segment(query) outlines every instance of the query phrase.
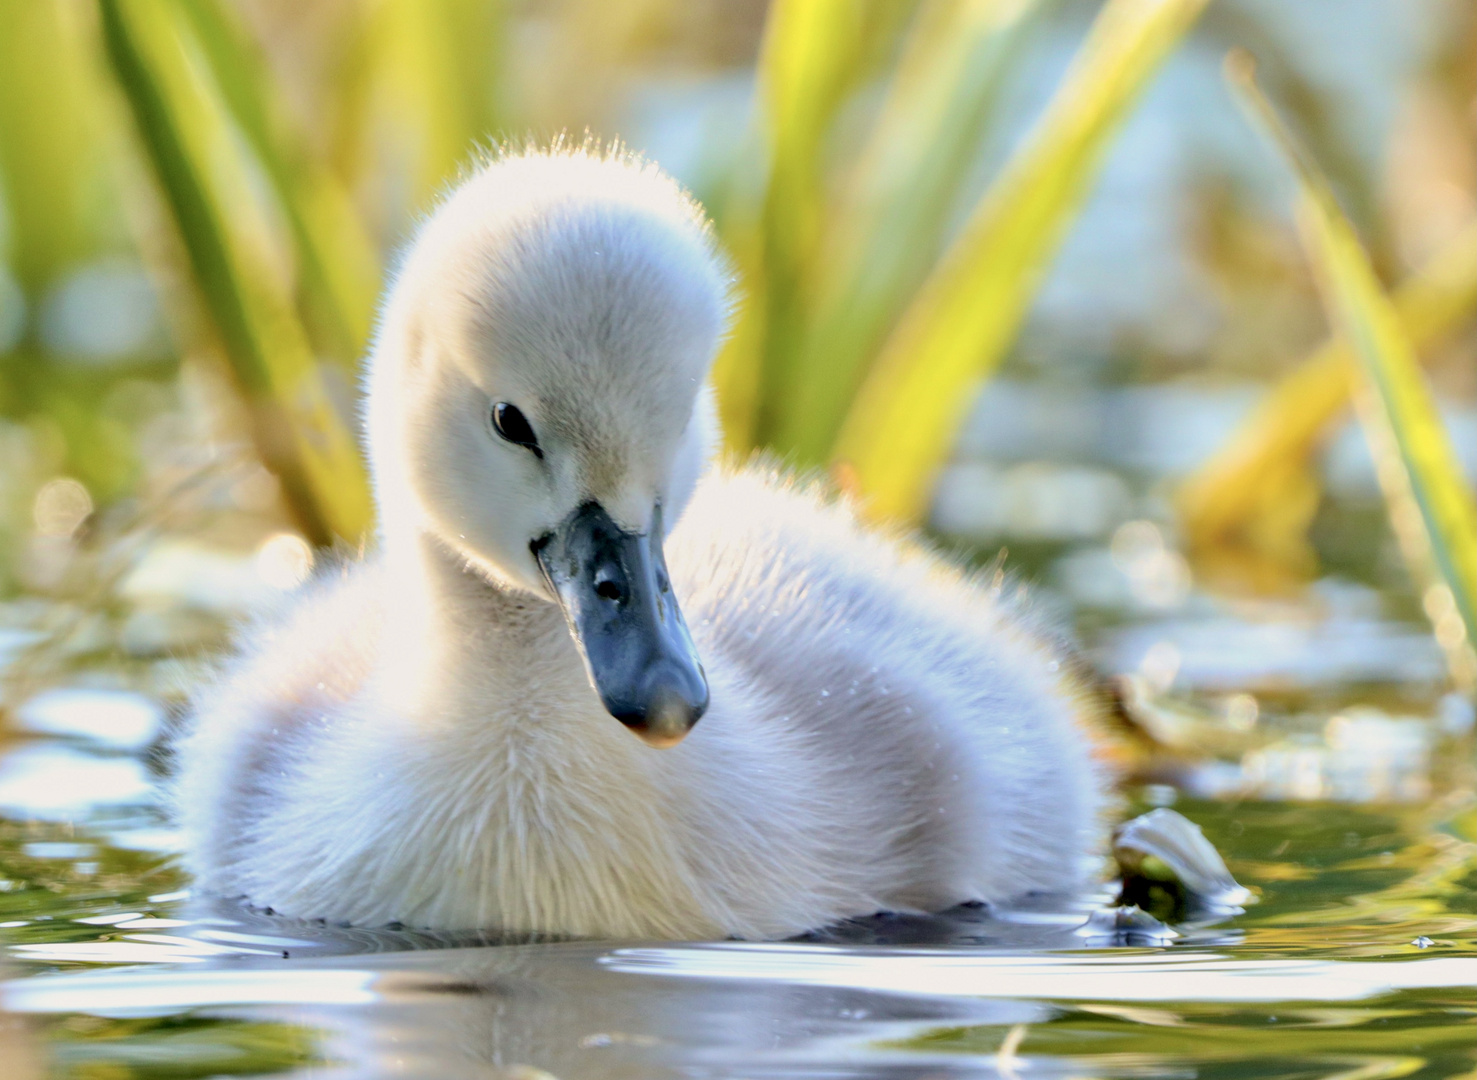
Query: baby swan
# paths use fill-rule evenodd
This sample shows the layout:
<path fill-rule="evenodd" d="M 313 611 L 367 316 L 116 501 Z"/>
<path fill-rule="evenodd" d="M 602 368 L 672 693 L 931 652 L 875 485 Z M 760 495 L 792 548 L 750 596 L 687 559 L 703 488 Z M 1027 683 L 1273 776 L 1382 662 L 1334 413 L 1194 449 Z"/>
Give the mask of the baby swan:
<path fill-rule="evenodd" d="M 203 889 L 293 916 L 345 923 L 635 938 L 781 937 L 881 910 L 925 911 L 1083 886 L 1097 851 L 1102 792 L 1086 733 L 1095 705 L 1066 662 L 998 595 L 927 552 L 863 530 L 848 510 L 763 469 L 708 468 L 715 418 L 705 380 L 727 316 L 727 274 L 701 210 L 658 168 L 625 155 L 559 151 L 508 157 L 488 165 L 450 194 L 421 230 L 391 290 L 369 367 L 366 435 L 381 523 L 376 552 L 307 587 L 289 615 L 249 635 L 242 654 L 195 701 L 195 727 L 179 746 L 178 798 L 191 867 Z"/>

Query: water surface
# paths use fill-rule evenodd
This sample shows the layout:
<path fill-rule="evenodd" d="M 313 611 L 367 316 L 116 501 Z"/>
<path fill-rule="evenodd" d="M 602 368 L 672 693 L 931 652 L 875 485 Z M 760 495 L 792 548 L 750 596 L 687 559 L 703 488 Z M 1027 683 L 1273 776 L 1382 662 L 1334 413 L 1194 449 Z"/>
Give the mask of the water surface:
<path fill-rule="evenodd" d="M 53 793 L 27 818 L 13 802 L 0 828 L 0 927 L 19 972 L 3 991 L 7 1007 L 30 1016 L 59 1077 L 197 1077 L 244 1075 L 488 1077 L 828 1077 L 1119 1076 L 1456 1077 L 1477 1068 L 1477 808 L 1456 786 L 1404 804 L 1179 799 L 1175 808 L 1200 823 L 1259 901 L 1238 917 L 1175 931 L 1124 932 L 1088 918 L 1093 903 L 868 920 L 801 943 L 681 943 L 504 942 L 394 930 L 361 931 L 302 924 L 191 898 L 171 856 L 173 834 L 137 792 L 149 769 L 137 756 L 47 736 L 20 746 L 0 766 L 0 803 L 29 791 Z M 77 822 L 77 757 L 89 758 L 100 800 Z M 1137 798 L 1164 801 L 1166 790 L 1149 786 Z"/>

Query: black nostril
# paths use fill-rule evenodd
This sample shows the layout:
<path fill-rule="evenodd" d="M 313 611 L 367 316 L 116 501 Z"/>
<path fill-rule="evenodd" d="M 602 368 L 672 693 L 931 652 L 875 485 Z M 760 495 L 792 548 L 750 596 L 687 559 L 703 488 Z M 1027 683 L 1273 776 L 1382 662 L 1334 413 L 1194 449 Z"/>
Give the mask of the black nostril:
<path fill-rule="evenodd" d="M 624 599 L 624 593 L 616 581 L 608 579 L 599 582 L 596 586 L 596 594 L 603 598 L 614 601 L 620 601 Z"/>

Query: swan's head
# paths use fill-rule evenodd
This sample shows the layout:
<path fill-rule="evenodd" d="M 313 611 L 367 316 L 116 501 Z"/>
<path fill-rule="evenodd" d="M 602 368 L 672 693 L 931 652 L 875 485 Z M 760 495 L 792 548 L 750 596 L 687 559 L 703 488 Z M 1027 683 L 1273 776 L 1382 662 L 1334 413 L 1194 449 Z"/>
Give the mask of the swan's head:
<path fill-rule="evenodd" d="M 506 158 L 485 167 L 450 195 L 423 228 L 405 261 L 390 300 L 370 376 L 368 433 L 385 533 L 412 525 L 492 581 L 560 604 L 593 686 L 609 712 L 654 745 L 671 745 L 688 731 L 708 705 L 707 682 L 666 573 L 662 548 L 710 454 L 715 425 L 705 379 L 725 323 L 728 275 L 699 208 L 657 168 L 626 156 L 556 151 Z"/>

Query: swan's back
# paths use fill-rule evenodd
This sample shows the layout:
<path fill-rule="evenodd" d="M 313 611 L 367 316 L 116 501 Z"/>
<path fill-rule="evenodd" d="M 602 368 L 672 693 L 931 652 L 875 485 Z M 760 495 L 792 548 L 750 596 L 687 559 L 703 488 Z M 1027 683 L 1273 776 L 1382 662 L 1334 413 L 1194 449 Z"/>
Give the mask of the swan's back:
<path fill-rule="evenodd" d="M 1003 594 L 1000 580 L 980 581 L 930 551 L 860 527 L 851 508 L 768 470 L 716 471 L 703 480 L 671 542 L 670 563 L 702 653 L 736 666 L 774 701 L 780 713 L 770 721 L 806 729 L 819 752 L 861 775 L 854 788 L 882 807 L 905 808 L 919 851 L 930 851 L 964 877 L 956 895 L 1000 899 L 1038 889 L 1060 891 L 1081 880 L 1085 856 L 1099 844 L 1101 784 L 1091 757 L 1099 706 L 1055 641 Z M 950 814 L 970 821 L 971 836 L 954 835 Z M 1010 875 L 983 880 L 968 877 L 979 866 Z M 936 897 L 919 897 L 917 906 L 927 908 Z"/>

